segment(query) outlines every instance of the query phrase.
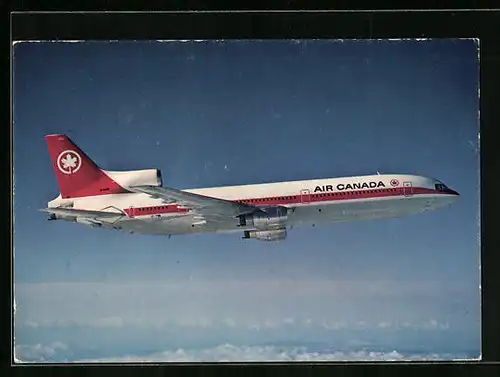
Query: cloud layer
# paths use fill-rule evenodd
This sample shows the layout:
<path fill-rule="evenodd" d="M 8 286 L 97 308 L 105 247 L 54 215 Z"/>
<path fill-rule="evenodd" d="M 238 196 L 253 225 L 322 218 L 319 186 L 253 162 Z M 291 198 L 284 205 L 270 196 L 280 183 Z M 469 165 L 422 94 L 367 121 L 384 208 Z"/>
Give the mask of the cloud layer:
<path fill-rule="evenodd" d="M 155 354 L 151 357 L 177 357 L 172 349 L 184 350 L 183 358 L 205 359 L 210 357 L 198 350 L 204 347 L 214 351 L 213 346 L 223 344 L 238 345 L 237 349 L 231 348 L 236 356 L 246 360 L 253 351 L 257 358 L 259 348 L 239 347 L 245 345 L 274 345 L 282 341 L 302 345 L 308 342 L 324 342 L 337 352 L 322 352 L 319 356 L 310 351 L 288 349 L 285 357 L 292 359 L 323 357 L 327 359 L 335 357 L 387 357 L 375 354 L 353 355 L 342 350 L 368 345 L 374 350 L 396 350 L 406 357 L 405 349 L 427 354 L 479 349 L 479 309 L 469 307 L 476 292 L 453 284 L 441 285 L 435 282 L 417 282 L 393 283 L 389 282 L 316 280 L 296 281 L 241 281 L 230 284 L 224 281 L 194 281 L 189 282 L 73 283 L 16 284 L 15 342 L 19 353 L 27 355 L 27 359 L 36 359 L 37 354 L 50 359 L 54 354 L 54 342 L 66 343 L 77 358 L 95 358 L 147 354 L 154 350 L 168 350 L 166 356 Z M 265 349 L 272 359 L 282 360 L 285 356 L 273 349 Z M 69 351 L 58 347 L 58 354 L 70 355 Z"/>
<path fill-rule="evenodd" d="M 141 356 L 137 355 L 131 355 L 109 358 L 72 360 L 71 362 L 94 363 L 119 362 L 131 363 L 146 362 L 268 362 L 272 361 L 291 362 L 342 361 L 379 361 L 436 360 L 452 360 L 465 359 L 466 355 L 454 354 L 440 354 L 436 353 L 422 354 L 405 354 L 394 350 L 389 352 L 371 351 L 367 350 L 343 351 L 326 350 L 322 351 L 311 351 L 304 347 L 254 346 L 237 346 L 229 344 L 223 344 L 212 348 L 196 349 L 179 349 L 163 351 Z M 20 347 L 16 349 L 17 357 L 26 362 L 43 362 L 50 361 L 50 357 L 54 357 L 57 349 L 66 350 L 64 345 L 58 345 L 44 346 L 39 345 L 31 347 Z M 56 356 L 52 361 L 58 361 Z"/>
<path fill-rule="evenodd" d="M 52 342 L 52 343 L 43 345 L 39 343 L 35 345 L 20 345 L 15 347 L 14 357 L 16 362 L 49 362 L 57 359 L 62 351 L 66 351 L 68 349 L 67 345 L 60 342 Z"/>
<path fill-rule="evenodd" d="M 61 326 L 124 327 L 130 326 L 155 327 L 176 326 L 266 328 L 289 326 L 321 326 L 327 328 L 362 327 L 404 327 L 438 329 L 447 327 L 451 323 L 463 320 L 471 321 L 464 316 L 471 312 L 479 314 L 479 308 L 464 307 L 464 302 L 479 294 L 472 289 L 464 289 L 451 284 L 445 286 L 431 282 L 422 282 L 398 284 L 388 282 L 311 280 L 313 281 L 259 281 L 227 283 L 218 281 L 166 282 L 109 283 L 72 283 L 16 284 L 15 289 L 16 311 L 16 325 L 36 327 L 43 326 Z"/>

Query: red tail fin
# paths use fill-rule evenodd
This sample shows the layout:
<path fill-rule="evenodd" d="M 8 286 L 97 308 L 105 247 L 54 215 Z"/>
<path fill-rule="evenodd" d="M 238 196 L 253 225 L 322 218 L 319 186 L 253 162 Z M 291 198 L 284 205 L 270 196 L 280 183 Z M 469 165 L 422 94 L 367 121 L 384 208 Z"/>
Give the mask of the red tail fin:
<path fill-rule="evenodd" d="M 70 138 L 65 135 L 59 134 L 49 135 L 45 137 L 62 198 L 71 198 L 111 194 L 124 193 L 129 191 L 126 190 L 113 180 L 94 163 Z"/>

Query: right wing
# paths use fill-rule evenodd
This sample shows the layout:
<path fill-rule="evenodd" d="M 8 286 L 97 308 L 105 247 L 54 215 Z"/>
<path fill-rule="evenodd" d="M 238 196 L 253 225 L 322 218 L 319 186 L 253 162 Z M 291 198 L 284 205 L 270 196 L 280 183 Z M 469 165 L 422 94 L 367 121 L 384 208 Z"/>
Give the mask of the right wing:
<path fill-rule="evenodd" d="M 259 211 L 259 208 L 252 205 L 211 197 L 201 195 L 166 187 L 146 186 L 133 186 L 129 188 L 133 191 L 145 193 L 149 195 L 153 198 L 158 198 L 167 203 L 176 203 L 191 208 L 197 213 L 204 216 L 214 215 L 217 216 L 234 217 Z"/>

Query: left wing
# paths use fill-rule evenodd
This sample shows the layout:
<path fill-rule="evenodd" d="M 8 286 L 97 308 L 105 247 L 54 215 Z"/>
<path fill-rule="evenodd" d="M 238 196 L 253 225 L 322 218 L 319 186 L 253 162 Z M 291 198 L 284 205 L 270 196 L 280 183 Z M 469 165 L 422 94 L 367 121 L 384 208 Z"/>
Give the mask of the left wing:
<path fill-rule="evenodd" d="M 56 214 L 71 216 L 83 217 L 87 218 L 100 219 L 114 219 L 119 218 L 127 216 L 122 213 L 101 211 L 83 210 L 69 208 L 55 207 L 49 208 L 41 209 L 41 211 L 52 213 L 58 215 Z"/>
<path fill-rule="evenodd" d="M 56 220 L 58 219 L 57 215 L 62 216 L 61 219 L 68 220 L 65 216 L 68 216 L 77 222 L 93 226 L 115 227 L 115 224 L 120 221 L 123 217 L 127 217 L 124 213 L 116 212 L 102 211 L 84 210 L 61 207 L 48 207 L 40 210 L 51 214 L 51 217 L 47 220 Z"/>
<path fill-rule="evenodd" d="M 234 217 L 259 211 L 261 210 L 254 206 L 222 199 L 205 196 L 165 187 L 147 186 L 133 186 L 128 189 L 133 191 L 145 193 L 154 198 L 158 198 L 168 203 L 175 203 L 194 209 L 192 210 L 203 217 Z"/>

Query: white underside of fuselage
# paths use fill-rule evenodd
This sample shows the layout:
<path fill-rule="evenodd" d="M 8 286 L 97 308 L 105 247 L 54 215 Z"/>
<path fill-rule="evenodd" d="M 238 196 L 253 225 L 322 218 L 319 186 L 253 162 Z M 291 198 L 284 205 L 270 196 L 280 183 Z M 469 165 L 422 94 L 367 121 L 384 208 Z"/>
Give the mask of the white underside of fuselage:
<path fill-rule="evenodd" d="M 433 195 L 421 195 L 413 197 L 403 197 L 351 200 L 329 204 L 319 203 L 295 204 L 288 212 L 287 226 L 293 226 L 311 224 L 317 225 L 327 223 L 390 218 L 425 212 L 452 203 L 453 197 L 446 198 L 441 195 L 437 197 Z M 228 233 L 256 229 L 250 226 L 244 227 L 238 225 L 238 219 L 230 219 L 224 223 L 197 225 L 193 226 L 193 214 L 180 214 L 153 215 L 149 218 L 127 218 L 113 225 L 124 231 L 145 234 L 173 235 L 199 233 Z"/>

